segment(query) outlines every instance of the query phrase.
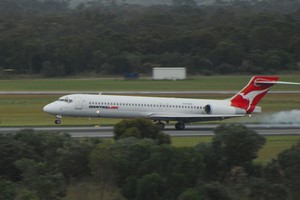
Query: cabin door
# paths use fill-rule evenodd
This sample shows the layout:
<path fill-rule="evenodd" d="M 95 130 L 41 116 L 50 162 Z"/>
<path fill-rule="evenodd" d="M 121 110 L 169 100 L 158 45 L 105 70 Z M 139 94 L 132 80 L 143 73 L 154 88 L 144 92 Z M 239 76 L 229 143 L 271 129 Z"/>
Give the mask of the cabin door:
<path fill-rule="evenodd" d="M 82 108 L 82 101 L 80 97 L 76 97 L 75 100 L 75 109 L 77 110 L 81 110 Z"/>

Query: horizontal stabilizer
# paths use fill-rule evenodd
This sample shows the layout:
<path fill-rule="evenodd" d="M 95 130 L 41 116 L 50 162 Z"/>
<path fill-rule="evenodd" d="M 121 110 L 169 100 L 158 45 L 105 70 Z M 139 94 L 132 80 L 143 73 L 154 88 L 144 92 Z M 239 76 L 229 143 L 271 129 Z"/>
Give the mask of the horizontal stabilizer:
<path fill-rule="evenodd" d="M 277 81 L 269 81 L 261 80 L 257 80 L 256 79 L 255 84 L 281 84 L 296 85 L 300 85 L 300 83 L 295 82 L 291 82 Z"/>

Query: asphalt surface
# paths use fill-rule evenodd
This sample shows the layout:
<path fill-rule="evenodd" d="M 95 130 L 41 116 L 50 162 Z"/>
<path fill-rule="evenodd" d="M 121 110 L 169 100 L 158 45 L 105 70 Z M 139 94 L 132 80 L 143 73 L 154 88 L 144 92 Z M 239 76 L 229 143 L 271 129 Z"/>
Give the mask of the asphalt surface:
<path fill-rule="evenodd" d="M 70 127 L 60 126 L 58 127 L 0 127 L 0 134 L 5 134 L 14 133 L 19 131 L 23 129 L 32 129 L 37 131 L 58 132 L 62 132 L 70 134 L 73 137 L 88 137 L 111 138 L 113 135 L 113 126 L 97 127 L 78 127 L 74 126 Z M 265 124 L 255 125 L 245 125 L 249 128 L 255 130 L 259 134 L 267 136 L 268 135 L 300 135 L 300 124 L 296 125 L 288 124 Z M 174 126 L 167 125 L 163 131 L 164 133 L 168 134 L 173 137 L 181 137 L 204 136 L 211 136 L 214 134 L 213 131 L 218 125 L 186 125 L 186 130 L 175 130 Z"/>

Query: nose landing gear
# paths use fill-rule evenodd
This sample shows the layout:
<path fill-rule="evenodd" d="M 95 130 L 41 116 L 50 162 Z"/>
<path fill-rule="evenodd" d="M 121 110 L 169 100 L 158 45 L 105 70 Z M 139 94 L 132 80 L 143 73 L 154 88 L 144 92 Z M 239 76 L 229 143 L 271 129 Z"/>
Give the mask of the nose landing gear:
<path fill-rule="evenodd" d="M 54 122 L 56 124 L 61 124 L 61 120 L 62 116 L 58 115 L 57 114 L 56 119 Z"/>

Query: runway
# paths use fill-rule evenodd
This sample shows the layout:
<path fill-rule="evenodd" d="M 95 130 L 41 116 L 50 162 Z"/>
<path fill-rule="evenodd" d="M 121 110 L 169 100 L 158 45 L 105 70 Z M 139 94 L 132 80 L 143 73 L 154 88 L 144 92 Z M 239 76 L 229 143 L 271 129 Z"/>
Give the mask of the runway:
<path fill-rule="evenodd" d="M 93 127 L 78 127 L 74 126 L 70 127 L 62 126 L 57 127 L 0 127 L 0 134 L 8 134 L 17 132 L 23 129 L 32 129 L 36 131 L 55 132 L 61 132 L 70 134 L 73 138 L 88 137 L 109 138 L 113 137 L 113 126 Z M 247 127 L 255 131 L 259 134 L 266 136 L 271 135 L 300 135 L 300 124 L 295 125 L 289 124 L 248 124 Z M 202 125 L 196 124 L 198 125 L 186 125 L 186 130 L 175 130 L 173 125 L 167 125 L 163 132 L 173 137 L 191 137 L 210 136 L 215 135 L 213 131 L 219 124 L 207 125 Z"/>

